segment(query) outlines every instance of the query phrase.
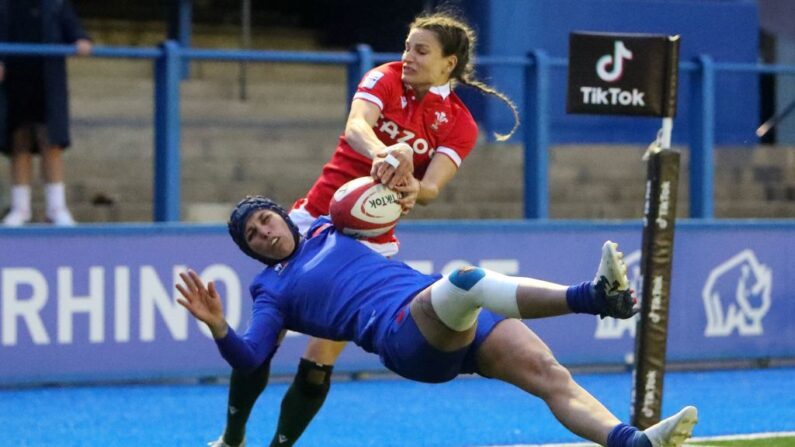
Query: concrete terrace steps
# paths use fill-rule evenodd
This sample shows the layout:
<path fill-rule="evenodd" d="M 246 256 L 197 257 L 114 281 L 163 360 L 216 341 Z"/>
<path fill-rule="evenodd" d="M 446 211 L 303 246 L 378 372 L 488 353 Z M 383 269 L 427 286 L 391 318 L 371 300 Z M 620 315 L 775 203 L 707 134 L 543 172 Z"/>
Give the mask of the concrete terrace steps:
<path fill-rule="evenodd" d="M 204 61 L 191 64 L 191 78 L 181 83 L 181 136 L 183 220 L 224 222 L 232 205 L 244 194 L 262 193 L 288 204 L 306 192 L 333 151 L 345 121 L 347 97 L 344 67 L 285 64 L 246 64 L 248 100 L 240 101 L 239 64 Z M 152 221 L 153 90 L 151 61 L 112 59 L 73 59 L 69 61 L 73 146 L 65 155 L 68 201 L 79 222 L 127 221 Z M 637 219 L 642 215 L 646 170 L 641 159 L 645 146 L 582 145 L 557 146 L 550 150 L 549 201 L 551 218 Z M 715 208 L 717 217 L 795 217 L 795 148 L 720 148 L 715 151 Z M 523 203 L 523 151 L 519 145 L 479 144 L 462 166 L 458 174 L 431 207 L 417 207 L 407 219 L 450 218 L 521 218 Z M 128 30 L 127 41 L 109 27 L 93 35 L 100 41 L 122 45 L 149 45 L 160 40 L 156 30 Z M 687 151 L 683 150 L 678 216 L 686 217 L 688 189 Z M 7 205 L 8 175 L 0 175 L 0 209 Z M 297 37 L 290 48 L 315 50 L 310 36 Z M 39 187 L 34 190 L 35 214 L 40 220 L 43 203 Z M 195 46 L 217 47 L 222 45 L 210 38 L 196 37 Z M 0 161 L 0 172 L 8 172 L 8 161 Z M 112 205 L 94 204 L 110 198 Z M 257 47 L 268 48 L 267 41 Z"/>

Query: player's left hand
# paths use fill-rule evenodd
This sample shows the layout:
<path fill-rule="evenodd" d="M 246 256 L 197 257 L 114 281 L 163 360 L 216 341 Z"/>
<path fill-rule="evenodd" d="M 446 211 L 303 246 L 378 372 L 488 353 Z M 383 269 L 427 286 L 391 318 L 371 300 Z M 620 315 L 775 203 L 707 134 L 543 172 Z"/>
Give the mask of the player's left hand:
<path fill-rule="evenodd" d="M 393 189 L 401 194 L 401 198 L 399 202 L 403 209 L 402 215 L 406 215 L 412 210 L 416 203 L 417 198 L 420 191 L 420 181 L 412 176 L 411 175 L 408 181 L 397 184 Z"/>
<path fill-rule="evenodd" d="M 387 147 L 383 150 L 375 155 L 371 169 L 371 175 L 375 180 L 380 182 L 391 189 L 395 189 L 396 184 L 408 182 L 410 177 L 413 178 L 413 150 L 407 143 L 398 143 Z"/>

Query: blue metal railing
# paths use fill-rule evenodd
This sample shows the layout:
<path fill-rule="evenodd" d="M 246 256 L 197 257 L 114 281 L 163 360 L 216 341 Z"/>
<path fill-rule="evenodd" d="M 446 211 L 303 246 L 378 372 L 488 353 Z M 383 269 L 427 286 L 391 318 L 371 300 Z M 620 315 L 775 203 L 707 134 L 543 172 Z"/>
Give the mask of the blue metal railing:
<path fill-rule="evenodd" d="M 185 65 L 192 60 L 244 61 L 344 65 L 348 67 L 347 86 L 350 95 L 355 90 L 358 82 L 367 70 L 380 63 L 400 59 L 400 53 L 374 53 L 368 45 L 360 45 L 352 52 L 317 52 L 201 49 L 183 48 L 175 41 L 166 41 L 158 47 L 95 47 L 92 57 L 150 59 L 155 63 L 154 120 L 154 221 L 175 222 L 180 220 L 180 83 Z M 567 59 L 549 57 L 544 51 L 535 50 L 526 57 L 485 56 L 477 58 L 480 65 L 525 67 L 525 104 L 520 113 L 527 128 L 523 139 L 525 163 L 524 190 L 524 218 L 548 219 L 548 152 L 550 141 L 550 123 L 549 108 L 552 92 L 549 87 L 552 68 L 567 67 Z M 795 74 L 795 66 L 714 62 L 709 56 L 702 56 L 693 62 L 680 62 L 680 71 L 689 73 L 692 79 L 690 136 L 690 218 L 714 218 L 713 159 L 715 118 L 715 76 L 717 72 Z M 73 56 L 76 48 L 69 45 L 13 44 L 0 43 L 0 55 Z"/>

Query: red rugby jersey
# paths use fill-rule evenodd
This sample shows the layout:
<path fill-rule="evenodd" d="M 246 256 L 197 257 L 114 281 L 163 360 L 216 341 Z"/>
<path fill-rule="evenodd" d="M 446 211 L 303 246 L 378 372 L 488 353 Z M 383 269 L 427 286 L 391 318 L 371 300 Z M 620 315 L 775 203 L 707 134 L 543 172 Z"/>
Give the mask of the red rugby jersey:
<path fill-rule="evenodd" d="M 414 150 L 414 177 L 421 180 L 433 156 L 448 156 L 458 167 L 474 146 L 477 138 L 477 126 L 468 109 L 448 84 L 434 87 L 420 100 L 414 97 L 412 89 L 404 85 L 401 79 L 402 62 L 396 61 L 376 67 L 366 74 L 360 83 L 353 98 L 367 100 L 380 108 L 381 114 L 374 130 L 378 138 L 387 146 L 401 142 L 409 144 Z M 343 134 L 332 157 L 325 165 L 320 176 L 307 194 L 305 205 L 307 210 L 315 216 L 328 214 L 329 201 L 338 187 L 352 179 L 369 175 L 372 163 L 371 159 L 355 151 L 346 141 Z"/>

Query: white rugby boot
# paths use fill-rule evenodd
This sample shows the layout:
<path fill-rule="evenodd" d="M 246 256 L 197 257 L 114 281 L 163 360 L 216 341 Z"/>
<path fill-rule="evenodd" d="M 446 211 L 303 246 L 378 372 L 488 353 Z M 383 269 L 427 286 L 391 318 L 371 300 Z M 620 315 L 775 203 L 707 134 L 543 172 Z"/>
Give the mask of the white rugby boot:
<path fill-rule="evenodd" d="M 653 447 L 679 447 L 683 445 L 685 441 L 691 437 L 693 429 L 698 420 L 697 409 L 692 406 L 686 406 L 676 414 L 665 419 L 650 427 L 643 431 L 651 443 Z"/>
<path fill-rule="evenodd" d="M 605 309 L 599 314 L 602 318 L 607 317 L 626 319 L 631 317 L 639 311 L 636 300 L 633 296 L 627 276 L 627 268 L 623 261 L 623 253 L 617 250 L 618 244 L 608 240 L 603 245 L 600 263 L 593 284 L 598 299 L 603 300 L 606 304 Z"/>
<path fill-rule="evenodd" d="M 236 445 L 231 445 L 227 443 L 223 440 L 223 435 L 214 441 L 208 442 L 208 447 L 245 447 L 245 438 L 240 444 Z"/>
<path fill-rule="evenodd" d="M 612 293 L 629 290 L 629 282 L 627 276 L 627 268 L 623 261 L 623 253 L 618 250 L 618 244 L 608 240 L 603 245 L 602 250 L 602 254 L 599 266 L 594 282 L 597 283 L 601 280 L 604 280 L 607 293 Z"/>

